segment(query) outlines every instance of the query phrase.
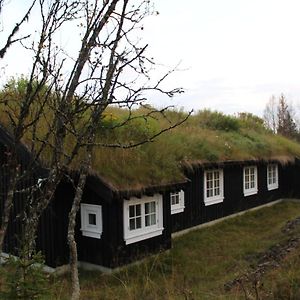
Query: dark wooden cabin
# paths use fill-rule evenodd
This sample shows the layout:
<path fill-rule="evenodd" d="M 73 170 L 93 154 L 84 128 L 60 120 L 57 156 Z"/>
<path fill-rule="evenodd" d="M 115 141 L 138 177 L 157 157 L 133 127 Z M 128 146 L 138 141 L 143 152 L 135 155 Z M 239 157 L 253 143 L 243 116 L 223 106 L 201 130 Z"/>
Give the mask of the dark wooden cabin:
<path fill-rule="evenodd" d="M 17 255 L 19 250 L 22 237 L 23 222 L 22 221 L 27 203 L 28 193 L 27 189 L 37 184 L 39 178 L 47 177 L 47 170 L 41 167 L 41 166 L 33 157 L 25 145 L 20 143 L 15 144 L 11 134 L 2 126 L 0 124 L 0 216 L 2 216 L 4 205 L 4 199 L 6 198 L 8 191 L 7 189 L 10 178 L 10 165 L 7 163 L 12 151 L 16 151 L 17 166 L 19 169 L 19 178 L 18 178 L 13 201 L 13 208 L 11 212 L 10 222 L 7 229 L 7 233 L 4 240 L 3 252 L 11 253 Z"/>
<path fill-rule="evenodd" d="M 151 187 L 142 191 L 118 191 L 95 175 L 89 175 L 84 191 L 80 211 L 77 217 L 76 237 L 78 249 L 79 261 L 93 264 L 109 268 L 114 268 L 134 261 L 150 253 L 154 253 L 171 247 L 171 238 L 170 189 L 183 189 L 186 183 L 178 183 L 171 186 Z M 66 181 L 60 184 L 56 191 L 55 198 L 44 214 L 41 223 L 42 230 L 39 235 L 38 242 L 38 247 L 45 254 L 46 264 L 52 267 L 60 266 L 68 263 L 69 257 L 68 247 L 66 238 L 68 222 L 68 216 L 74 196 L 74 190 L 71 184 Z M 147 227 L 141 219 L 141 229 L 137 237 L 132 235 L 126 236 L 124 229 L 125 225 L 126 205 L 130 211 L 131 202 L 137 207 L 138 203 L 146 203 L 149 215 L 148 221 L 151 225 Z M 138 221 L 135 219 L 135 226 L 139 227 Z M 141 212 L 145 218 L 146 211 Z M 151 205 L 156 207 L 151 211 Z M 155 215 L 155 220 L 150 218 Z M 140 210 L 146 210 L 142 206 Z M 44 236 L 43 232 L 48 232 Z"/>
<path fill-rule="evenodd" d="M 296 190 L 297 185 L 291 184 L 291 179 L 299 170 L 295 164 L 282 165 L 279 161 L 274 161 L 234 161 L 205 164 L 193 166 L 193 170 L 187 170 L 187 176 L 190 181 L 184 192 L 184 211 L 172 214 L 172 232 L 176 232 L 185 229 L 214 220 L 286 197 L 298 195 Z M 249 192 L 245 191 L 245 171 L 254 170 L 253 174 L 254 178 L 254 188 Z M 218 182 L 217 193 L 208 191 L 208 176 L 214 177 L 215 174 Z M 268 172 L 268 168 L 272 168 L 274 172 L 273 185 L 268 184 Z M 214 195 L 218 193 L 219 197 Z M 210 197 L 206 196 L 211 193 Z M 215 188 L 214 183 L 212 188 Z"/>
<path fill-rule="evenodd" d="M 150 253 L 154 253 L 172 247 L 172 234 L 217 219 L 280 199 L 288 197 L 300 197 L 300 190 L 298 182 L 300 171 L 300 163 L 298 159 L 290 159 L 286 162 L 274 159 L 269 160 L 246 160 L 203 163 L 190 163 L 189 167 L 183 165 L 183 171 L 186 179 L 169 184 L 147 186 L 142 189 L 118 189 L 101 177 L 95 174 L 90 174 L 87 179 L 80 210 L 77 219 L 76 236 L 80 265 L 87 263 L 111 269 L 134 261 Z M 47 265 L 54 268 L 67 264 L 69 260 L 69 252 L 67 242 L 67 235 L 68 217 L 74 194 L 73 185 L 65 178 L 60 183 L 57 189 L 53 200 L 41 217 L 37 240 L 37 248 L 44 254 Z M 19 217 L 24 209 L 26 194 L 16 194 L 15 203 L 5 241 L 3 252 L 18 254 L 19 238 L 22 233 L 22 223 Z M 5 171 L 5 160 L 7 149 L 13 145 L 13 141 L 7 131 L 0 127 L 1 192 L 0 205 L 0 214 L 3 208 L 3 200 L 6 194 L 7 177 Z M 23 169 L 28 168 L 32 162 L 30 153 L 24 145 L 18 145 L 18 159 Z M 36 184 L 38 178 L 47 176 L 46 170 L 37 166 L 29 181 L 22 181 L 22 186 Z"/>
<path fill-rule="evenodd" d="M 235 161 L 206 164 L 194 166 L 193 170 L 186 171 L 187 181 L 168 186 L 162 186 L 150 187 L 143 191 L 118 191 L 108 184 L 102 179 L 94 175 L 89 176 L 84 192 L 80 213 L 77 220 L 76 237 L 78 245 L 79 261 L 109 268 L 114 268 L 134 261 L 150 253 L 154 253 L 171 247 L 172 243 L 171 237 L 172 233 L 186 229 L 242 211 L 280 199 L 288 197 L 299 197 L 299 189 L 295 177 L 300 171 L 299 164 L 295 162 L 282 165 L 279 161 Z M 70 184 L 62 182 L 57 190 L 55 199 L 45 214 L 48 217 L 43 219 L 46 233 L 45 242 L 40 244 L 46 246 L 43 250 L 48 265 L 55 267 L 68 263 L 68 248 L 66 240 L 67 226 L 67 216 L 71 206 L 74 192 Z M 220 180 L 221 198 L 209 200 L 210 197 L 205 197 L 208 175 L 214 172 L 221 172 Z M 141 224 L 141 228 L 137 228 L 137 234 L 128 234 L 131 226 L 133 233 L 139 225 L 137 216 L 146 219 L 145 203 L 152 203 L 156 205 L 154 227 L 152 231 L 144 230 L 146 224 Z M 250 172 L 254 169 L 254 186 L 250 192 L 244 191 L 245 179 L 245 169 Z M 138 204 L 142 210 L 140 214 L 136 211 Z M 151 215 L 151 209 L 147 208 L 148 215 Z M 52 224 L 51 229 L 47 228 L 47 224 Z M 89 232 L 88 223 L 92 225 Z M 182 196 L 184 201 L 180 203 Z M 178 195 L 179 201 L 175 199 Z"/>

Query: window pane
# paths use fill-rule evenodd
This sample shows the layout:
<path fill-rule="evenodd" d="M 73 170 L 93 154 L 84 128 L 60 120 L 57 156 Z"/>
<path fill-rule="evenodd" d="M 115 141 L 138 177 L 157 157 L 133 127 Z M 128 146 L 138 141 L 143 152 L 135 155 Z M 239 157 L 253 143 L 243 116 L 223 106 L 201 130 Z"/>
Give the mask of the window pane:
<path fill-rule="evenodd" d="M 141 205 L 139 204 L 134 206 L 137 208 L 136 209 L 136 214 L 134 215 L 139 216 L 141 215 Z"/>
<path fill-rule="evenodd" d="M 149 214 L 150 210 L 150 203 L 145 203 L 145 214 Z"/>
<path fill-rule="evenodd" d="M 219 187 L 219 180 L 215 180 L 214 183 L 215 187 Z"/>
<path fill-rule="evenodd" d="M 137 217 L 139 218 L 136 218 L 136 226 L 137 230 L 139 228 L 141 228 L 141 217 Z"/>
<path fill-rule="evenodd" d="M 130 230 L 134 230 L 135 228 L 135 219 L 131 219 L 130 218 L 129 223 Z"/>
<path fill-rule="evenodd" d="M 219 179 L 219 172 L 214 172 L 214 176 L 215 180 L 218 179 Z"/>
<path fill-rule="evenodd" d="M 90 213 L 88 215 L 88 219 L 89 225 L 96 225 L 96 214 Z"/>
<path fill-rule="evenodd" d="M 212 172 L 208 172 L 207 174 L 207 178 L 208 182 L 210 180 L 212 180 Z"/>
<path fill-rule="evenodd" d="M 208 189 L 207 192 L 207 197 L 212 197 L 213 195 L 213 190 L 212 189 Z"/>
<path fill-rule="evenodd" d="M 151 225 L 157 224 L 156 223 L 156 214 L 152 214 L 151 217 Z"/>
<path fill-rule="evenodd" d="M 145 216 L 145 226 L 151 226 L 156 224 L 156 214 L 155 213 Z"/>
<path fill-rule="evenodd" d="M 145 226 L 150 226 L 151 225 L 150 222 L 150 215 L 146 215 L 145 218 Z"/>
<path fill-rule="evenodd" d="M 215 188 L 214 192 L 215 190 L 215 196 L 220 195 L 220 189 L 219 188 Z"/>
<path fill-rule="evenodd" d="M 129 217 L 131 218 L 135 216 L 135 206 L 134 205 L 130 205 L 129 208 Z"/>
<path fill-rule="evenodd" d="M 207 189 L 211 189 L 213 186 L 213 182 L 212 181 L 208 181 L 207 184 Z"/>
<path fill-rule="evenodd" d="M 171 204 L 174 205 L 176 204 L 176 198 L 175 197 L 171 197 Z"/>
<path fill-rule="evenodd" d="M 153 213 L 154 212 L 155 214 L 156 208 L 156 203 L 155 202 L 151 202 L 150 205 L 150 212 Z M 178 198 L 177 196 L 176 198 Z"/>

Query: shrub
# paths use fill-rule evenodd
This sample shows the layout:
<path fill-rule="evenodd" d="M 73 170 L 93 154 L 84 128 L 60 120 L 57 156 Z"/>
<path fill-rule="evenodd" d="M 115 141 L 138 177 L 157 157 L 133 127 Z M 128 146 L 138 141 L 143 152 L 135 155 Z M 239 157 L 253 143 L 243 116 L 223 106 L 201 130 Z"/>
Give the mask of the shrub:
<path fill-rule="evenodd" d="M 252 113 L 243 112 L 238 114 L 239 124 L 240 122 L 241 127 L 248 129 L 252 129 L 259 131 L 266 131 L 265 125 L 264 124 L 264 120 L 257 116 L 252 114 Z"/>
<path fill-rule="evenodd" d="M 3 269 L 2 275 L 4 280 L 4 289 L 0 291 L 0 299 L 42 299 L 43 296 L 47 295 L 48 291 L 46 286 L 48 281 L 47 278 L 47 274 L 43 271 L 44 261 L 41 253 L 35 253 L 31 258 L 13 257 L 9 257 L 5 263 L 5 267 L 2 267 Z"/>
<path fill-rule="evenodd" d="M 209 110 L 204 110 L 200 112 L 194 117 L 198 120 L 200 127 L 214 130 L 229 131 L 238 131 L 240 126 L 238 121 L 237 118 L 233 117 L 234 116 L 224 115 L 223 113 L 215 111 L 213 112 Z"/>

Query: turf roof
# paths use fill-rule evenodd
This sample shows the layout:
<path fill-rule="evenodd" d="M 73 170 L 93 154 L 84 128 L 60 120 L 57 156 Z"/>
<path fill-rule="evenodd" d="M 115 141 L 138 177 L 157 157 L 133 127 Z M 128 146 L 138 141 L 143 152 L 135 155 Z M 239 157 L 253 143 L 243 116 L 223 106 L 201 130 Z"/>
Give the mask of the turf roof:
<path fill-rule="evenodd" d="M 116 189 L 121 190 L 137 190 L 152 186 L 159 186 L 182 182 L 186 179 L 184 172 L 185 167 L 192 169 L 196 166 L 207 163 L 252 160 L 277 160 L 283 163 L 289 162 L 300 156 L 300 145 L 296 142 L 271 133 L 263 127 L 262 120 L 252 115 L 243 114 L 239 117 L 227 116 L 221 113 L 205 110 L 192 115 L 184 124 L 161 135 L 153 141 L 132 149 L 108 148 L 95 148 L 93 154 L 93 172 Z M 134 143 L 146 139 L 155 134 L 162 128 L 166 128 L 175 122 L 185 118 L 186 113 L 179 111 L 171 111 L 165 112 L 165 116 L 154 114 L 146 118 L 137 118 L 123 126 L 117 126 L 125 121 L 128 116 L 128 111 L 124 109 L 110 108 L 105 112 L 104 117 L 99 125 L 97 137 L 99 143 Z M 134 116 L 150 113 L 148 108 L 141 108 L 133 112 Z M 75 161 L 73 168 L 77 167 Z M 25 139 L 25 144 L 30 141 Z M 84 156 L 84 151 L 79 154 Z"/>
<path fill-rule="evenodd" d="M 118 189 L 137 189 L 154 185 L 162 185 L 185 181 L 184 168 L 188 167 L 192 168 L 205 163 L 253 160 L 276 160 L 282 163 L 293 161 L 296 157 L 300 157 L 300 144 L 281 136 L 275 135 L 264 128 L 261 119 L 248 114 L 243 114 L 239 117 L 227 116 L 217 112 L 202 111 L 190 117 L 183 125 L 161 135 L 154 141 L 132 149 L 113 149 L 99 148 L 94 150 L 93 161 L 93 168 L 97 174 L 109 181 Z M 167 127 L 171 123 L 186 117 L 184 112 L 173 111 L 166 113 L 166 118 L 158 115 L 153 118 L 135 120 L 126 126 L 110 131 L 109 129 L 123 119 L 126 114 L 123 110 L 114 109 L 107 112 L 99 131 L 99 140 L 111 141 L 116 140 L 126 143 L 136 141 L 150 136 L 161 128 Z M 140 110 L 135 112 L 137 114 L 143 112 Z"/>

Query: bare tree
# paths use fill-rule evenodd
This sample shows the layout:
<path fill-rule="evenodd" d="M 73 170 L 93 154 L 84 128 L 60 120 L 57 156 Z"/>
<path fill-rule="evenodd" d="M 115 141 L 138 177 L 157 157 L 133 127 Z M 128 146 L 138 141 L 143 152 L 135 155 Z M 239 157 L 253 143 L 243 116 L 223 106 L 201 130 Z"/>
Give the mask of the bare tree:
<path fill-rule="evenodd" d="M 145 114 L 138 116 L 132 114 L 131 109 L 147 101 L 147 92 L 155 90 L 170 97 L 183 91 L 180 87 L 166 91 L 161 86 L 165 78 L 171 74 L 172 70 L 155 81 L 151 80 L 151 72 L 156 64 L 146 56 L 147 45 L 140 45 L 139 36 L 136 31 L 142 32 L 142 22 L 145 17 L 153 12 L 152 4 L 147 0 L 131 1 L 133 0 L 82 1 L 54 0 L 50 1 L 38 0 L 41 19 L 40 37 L 38 41 L 24 46 L 32 51 L 34 60 L 26 89 L 25 95 L 17 105 L 3 100 L 14 130 L 15 143 L 21 142 L 24 136 L 30 134 L 30 147 L 36 160 L 48 156 L 49 175 L 43 181 L 43 197 L 30 198 L 30 218 L 26 218 L 25 231 L 29 252 L 34 249 L 37 226 L 42 213 L 49 204 L 59 183 L 64 175 L 69 176 L 75 187 L 75 196 L 69 216 L 68 237 L 72 285 L 72 299 L 80 299 L 80 288 L 77 267 L 77 249 L 74 235 L 76 218 L 87 176 L 91 167 L 92 152 L 95 147 L 132 148 L 153 140 L 161 134 L 181 124 L 187 117 L 139 140 L 128 143 L 116 141 L 109 143 L 97 140 L 97 131 L 104 112 L 110 104 L 128 108 L 128 117 L 115 126 L 119 127 L 124 126 L 137 118 L 146 118 L 158 114 L 164 115 L 165 109 L 159 110 L 151 109 Z M 77 57 L 73 57 L 56 43 L 57 36 L 70 22 L 81 30 L 76 43 L 80 45 Z M 76 158 L 77 162 L 79 179 L 75 181 L 69 175 L 68 169 Z M 13 197 L 18 176 L 14 173 L 10 175 L 14 181 L 10 183 L 10 190 Z M 39 132 L 39 121 L 43 119 L 43 133 Z M 13 204 L 12 198 L 5 201 L 9 204 L 8 212 Z M 86 150 L 86 157 L 78 156 L 82 150 Z M 2 228 L 2 237 L 5 233 L 5 228 Z M 71 147 L 68 143 L 72 139 Z"/>
<path fill-rule="evenodd" d="M 278 122 L 277 129 L 277 133 L 287 137 L 292 138 L 296 137 L 297 133 L 297 127 L 295 122 L 293 118 L 293 110 L 292 106 L 287 103 L 285 96 L 282 93 L 279 99 L 277 114 Z"/>
<path fill-rule="evenodd" d="M 266 106 L 264 112 L 264 119 L 266 127 L 272 130 L 273 133 L 277 133 L 290 138 L 298 138 L 298 131 L 295 119 L 295 114 L 294 109 L 292 104 L 287 102 L 285 95 L 281 94 L 277 101 L 275 97 L 276 96 L 272 96 Z"/>
<path fill-rule="evenodd" d="M 29 8 L 22 19 L 17 23 L 15 25 L 11 31 L 11 32 L 8 36 L 5 45 L 0 48 L 0 59 L 3 59 L 4 56 L 11 45 L 15 43 L 26 39 L 30 37 L 30 35 L 27 35 L 15 38 L 15 37 L 19 31 L 24 22 L 28 20 L 30 16 L 32 10 L 36 2 L 36 0 L 33 0 Z M 2 12 L 3 3 L 4 5 L 4 0 L 0 0 L 0 16 Z"/>
<path fill-rule="evenodd" d="M 270 129 L 273 133 L 276 133 L 277 129 L 277 122 L 278 124 L 277 117 L 277 103 L 276 99 L 274 95 L 272 95 L 265 107 L 263 114 L 263 117 L 265 122 L 265 126 Z"/>

